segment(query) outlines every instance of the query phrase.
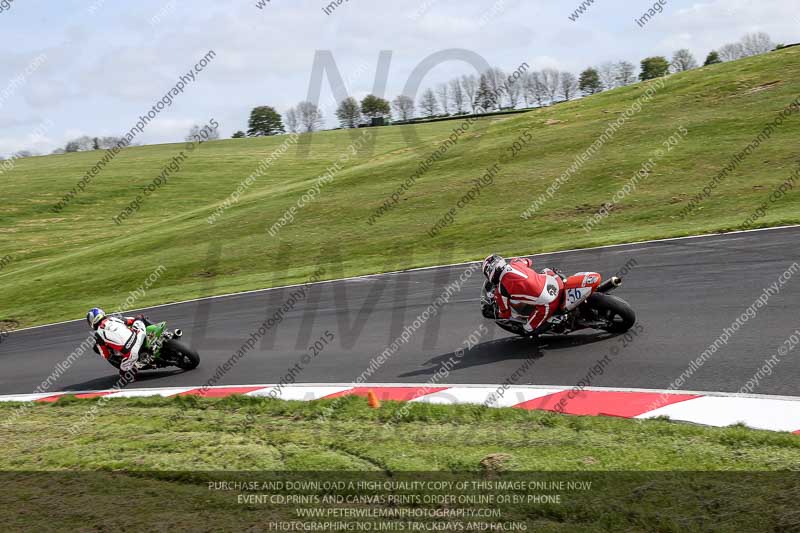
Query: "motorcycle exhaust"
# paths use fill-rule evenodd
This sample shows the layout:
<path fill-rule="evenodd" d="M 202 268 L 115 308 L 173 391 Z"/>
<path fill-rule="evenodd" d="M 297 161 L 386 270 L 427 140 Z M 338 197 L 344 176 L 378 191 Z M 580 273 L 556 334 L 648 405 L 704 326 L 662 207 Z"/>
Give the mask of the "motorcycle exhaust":
<path fill-rule="evenodd" d="M 174 335 L 177 339 L 178 338 L 182 337 L 182 330 L 180 329 L 175 329 L 174 331 Z"/>
<path fill-rule="evenodd" d="M 622 278 L 616 276 L 612 276 L 612 277 L 600 284 L 597 289 L 597 292 L 603 293 L 607 293 L 613 291 L 622 284 Z"/>

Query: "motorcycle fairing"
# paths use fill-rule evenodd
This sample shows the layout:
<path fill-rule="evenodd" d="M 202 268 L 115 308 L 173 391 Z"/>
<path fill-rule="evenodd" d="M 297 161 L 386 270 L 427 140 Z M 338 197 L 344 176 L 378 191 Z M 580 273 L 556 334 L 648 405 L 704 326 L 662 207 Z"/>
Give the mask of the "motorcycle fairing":
<path fill-rule="evenodd" d="M 569 277 L 565 283 L 564 292 L 564 309 L 568 311 L 573 310 L 582 303 L 595 291 L 602 281 L 602 276 L 596 272 L 579 272 Z"/>

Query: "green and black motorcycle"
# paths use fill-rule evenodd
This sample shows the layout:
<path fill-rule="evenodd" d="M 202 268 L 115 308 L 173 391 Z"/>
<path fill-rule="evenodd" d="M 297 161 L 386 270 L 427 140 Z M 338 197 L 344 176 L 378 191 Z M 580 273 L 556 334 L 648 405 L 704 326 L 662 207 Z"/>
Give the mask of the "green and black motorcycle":
<path fill-rule="evenodd" d="M 136 364 L 137 370 L 149 370 L 174 366 L 186 370 L 191 370 L 199 366 L 200 360 L 198 353 L 176 339 L 183 337 L 180 329 L 170 330 L 166 329 L 166 321 L 146 326 L 146 338 L 139 354 L 139 359 Z M 107 361 L 119 370 L 122 358 L 121 354 L 115 352 L 111 354 Z"/>

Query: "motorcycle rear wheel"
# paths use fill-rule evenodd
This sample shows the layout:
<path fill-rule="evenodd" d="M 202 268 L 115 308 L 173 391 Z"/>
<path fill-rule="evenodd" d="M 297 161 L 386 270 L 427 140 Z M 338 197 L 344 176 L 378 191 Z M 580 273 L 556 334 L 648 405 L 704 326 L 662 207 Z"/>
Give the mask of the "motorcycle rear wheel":
<path fill-rule="evenodd" d="M 184 344 L 174 339 L 169 339 L 163 343 L 162 351 L 167 351 L 169 355 L 169 359 L 173 361 L 176 366 L 184 370 L 191 370 L 197 367 L 201 361 L 198 353 Z"/>
<path fill-rule="evenodd" d="M 627 331 L 635 324 L 636 320 L 635 312 L 629 304 L 620 298 L 608 294 L 600 293 L 595 293 L 590 296 L 587 301 L 587 305 L 598 313 L 601 320 L 607 320 L 608 326 L 601 328 L 612 333 L 623 333 Z"/>

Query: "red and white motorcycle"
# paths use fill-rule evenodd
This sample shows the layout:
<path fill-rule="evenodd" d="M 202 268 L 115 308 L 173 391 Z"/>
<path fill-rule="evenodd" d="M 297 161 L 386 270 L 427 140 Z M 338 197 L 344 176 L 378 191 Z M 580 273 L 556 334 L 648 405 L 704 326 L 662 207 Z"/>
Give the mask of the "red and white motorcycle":
<path fill-rule="evenodd" d="M 564 289 L 559 297 L 561 301 L 558 312 L 536 331 L 536 335 L 544 333 L 566 334 L 583 329 L 597 329 L 617 334 L 627 332 L 636 322 L 635 312 L 627 302 L 615 296 L 608 294 L 622 284 L 622 278 L 614 276 L 604 282 L 598 272 L 579 272 L 567 278 Z M 506 331 L 527 337 L 532 335 L 523 329 L 525 317 L 495 320 L 496 324 Z M 486 302 L 491 300 L 488 291 L 493 290 L 488 283 L 484 285 L 481 301 Z"/>

